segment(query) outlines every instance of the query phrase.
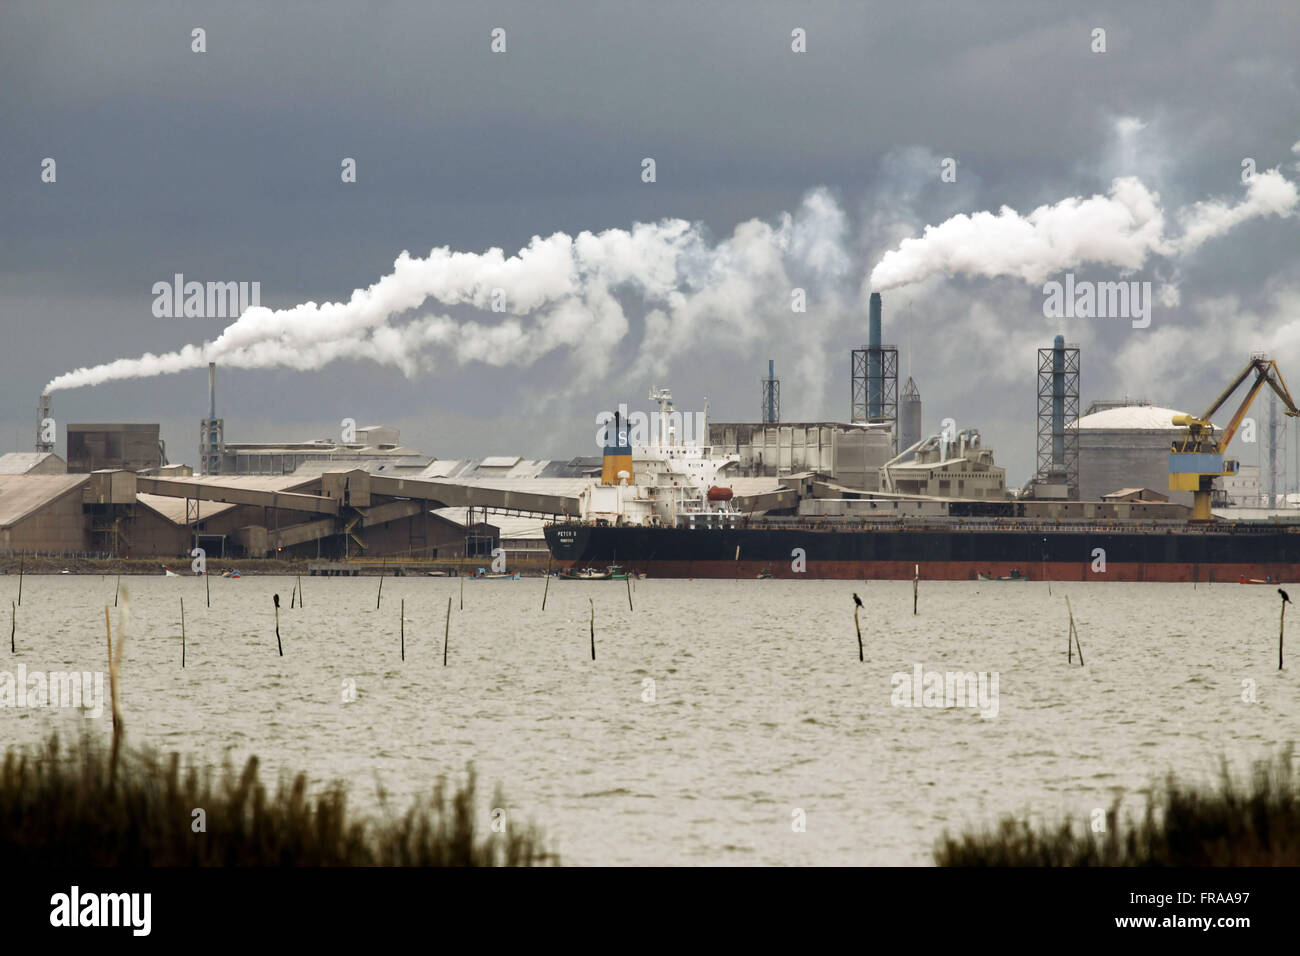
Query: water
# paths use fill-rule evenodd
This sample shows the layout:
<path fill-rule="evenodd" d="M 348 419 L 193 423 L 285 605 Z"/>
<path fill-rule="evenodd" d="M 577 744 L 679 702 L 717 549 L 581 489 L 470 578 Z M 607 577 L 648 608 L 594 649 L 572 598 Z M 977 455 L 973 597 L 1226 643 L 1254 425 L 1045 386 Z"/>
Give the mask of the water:
<path fill-rule="evenodd" d="M 921 582 L 920 616 L 912 616 L 911 582 L 638 581 L 630 614 L 624 582 L 551 582 L 546 612 L 539 611 L 544 581 L 464 582 L 465 609 L 460 611 L 456 579 L 386 578 L 376 612 L 377 578 L 303 578 L 307 607 L 288 609 L 292 577 L 212 578 L 212 609 L 205 608 L 203 579 L 133 578 L 121 694 L 127 736 L 214 763 L 258 754 L 270 781 L 282 770 L 305 770 L 314 785 L 344 778 L 358 807 L 373 809 L 378 783 L 403 807 L 411 795 L 476 764 L 485 811 L 499 782 L 510 821 L 535 820 L 568 864 L 928 864 L 936 837 L 1013 812 L 1044 820 L 1109 806 L 1116 795 L 1140 809 L 1142 790 L 1170 770 L 1192 780 L 1214 780 L 1222 756 L 1238 770 L 1277 751 L 1300 727 L 1300 631 L 1287 672 L 1277 672 L 1278 597 L 1272 587 L 1062 583 L 1013 583 Z M 113 603 L 114 577 L 28 576 L 18 617 L 18 651 L 0 669 L 105 669 L 104 605 Z M 984 720 L 976 710 L 894 707 L 891 676 L 918 663 L 928 670 L 998 672 L 998 715 Z M 109 717 L 90 721 L 71 711 L 0 708 L 0 744 L 41 741 L 54 729 L 109 734 Z M 1066 594 L 1073 604 L 1087 667 L 1066 665 Z M 866 664 L 858 662 L 851 593 L 862 595 Z M 280 593 L 284 658 L 276 652 L 271 592 Z M 447 598 L 453 598 L 449 667 L 441 666 Z M 180 669 L 179 597 L 186 608 L 187 667 Z M 588 597 L 595 601 L 597 661 L 590 661 Z M 399 604 L 406 600 L 406 662 L 399 660 Z M 13 576 L 0 581 L 0 600 L 7 604 L 18 587 Z M 1254 680 L 1258 703 L 1242 702 L 1244 680 Z M 356 702 L 342 702 L 344 680 L 356 681 Z M 797 810 L 806 818 L 806 832 L 793 831 Z"/>

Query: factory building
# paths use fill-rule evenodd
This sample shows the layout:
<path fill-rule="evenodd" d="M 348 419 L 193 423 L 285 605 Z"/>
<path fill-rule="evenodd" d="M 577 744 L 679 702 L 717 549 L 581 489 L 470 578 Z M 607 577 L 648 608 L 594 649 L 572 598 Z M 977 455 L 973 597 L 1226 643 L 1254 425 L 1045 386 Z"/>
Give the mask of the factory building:
<path fill-rule="evenodd" d="M 938 435 L 919 447 L 910 461 L 892 461 L 880 468 L 880 490 L 894 494 L 946 498 L 1001 500 L 1006 498 L 1005 469 L 994 464 L 993 451 L 981 446 L 979 432 L 973 429 L 961 432 L 951 443 Z"/>
<path fill-rule="evenodd" d="M 293 476 L 302 466 L 310 466 L 306 473 L 345 470 L 366 463 L 391 465 L 391 470 L 415 474 L 430 463 L 430 458 L 415 450 L 400 445 L 398 429 L 381 425 L 357 427 L 354 442 L 345 442 L 323 439 L 300 442 L 224 442 L 220 453 L 215 460 L 219 462 L 218 470 L 212 474 L 239 476 Z"/>
<path fill-rule="evenodd" d="M 105 423 L 101 424 L 68 424 L 66 432 L 67 472 L 83 474 L 105 469 L 139 471 L 156 469 L 167 463 L 158 424 Z"/>
<path fill-rule="evenodd" d="M 78 474 L 51 475 L 41 474 L 0 475 L 0 553 L 82 553 L 89 550 L 87 527 L 83 514 L 83 488 L 89 481 L 89 476 Z"/>
<path fill-rule="evenodd" d="M 754 423 L 709 423 L 709 442 L 715 456 L 735 454 L 741 459 L 730 473 L 741 477 L 780 477 L 807 472 L 814 472 L 833 478 L 843 486 L 864 490 L 878 490 L 879 469 L 893 456 L 892 436 L 887 428 L 830 422 L 769 424 Z"/>
<path fill-rule="evenodd" d="M 1146 404 L 1115 406 L 1108 406 L 1084 415 L 1069 427 L 1077 436 L 1079 455 L 1079 496 L 1082 501 L 1097 501 L 1121 489 L 1144 487 L 1168 493 L 1170 502 L 1190 506 L 1191 492 L 1169 491 L 1169 455 L 1173 441 L 1184 431 L 1172 425 L 1172 418 L 1181 413 L 1172 409 Z"/>

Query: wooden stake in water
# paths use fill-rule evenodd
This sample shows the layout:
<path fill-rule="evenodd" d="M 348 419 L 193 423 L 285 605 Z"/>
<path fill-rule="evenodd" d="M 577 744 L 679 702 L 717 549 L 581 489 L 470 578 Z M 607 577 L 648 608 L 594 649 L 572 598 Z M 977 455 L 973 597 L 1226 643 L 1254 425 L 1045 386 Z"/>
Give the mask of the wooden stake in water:
<path fill-rule="evenodd" d="M 918 614 L 917 610 L 919 586 L 919 563 L 915 567 L 913 583 L 914 587 L 914 596 L 913 609 L 914 615 Z"/>
<path fill-rule="evenodd" d="M 860 662 L 864 662 L 864 652 L 859 620 L 859 610 L 863 605 L 861 600 L 858 595 L 854 593 L 855 608 L 854 613 L 855 626 L 859 648 L 859 658 Z"/>
<path fill-rule="evenodd" d="M 278 612 L 280 608 L 280 600 L 277 592 L 273 596 L 275 612 L 275 631 L 277 639 L 277 646 L 279 650 L 279 656 L 283 657 L 283 652 L 278 617 Z"/>
<path fill-rule="evenodd" d="M 400 630 L 401 638 L 400 636 L 401 644 L 401 660 L 404 661 L 404 599 L 401 600 L 401 617 Z"/>
<path fill-rule="evenodd" d="M 590 633 L 591 639 L 591 660 L 595 660 L 594 627 L 594 601 L 589 597 L 589 602 L 591 606 Z"/>
<path fill-rule="evenodd" d="M 376 606 L 376 610 L 379 610 L 382 594 L 382 587 L 385 573 L 385 569 L 381 568 L 381 576 L 378 589 Z"/>
<path fill-rule="evenodd" d="M 1072 657 L 1073 651 L 1076 647 L 1079 652 L 1081 666 L 1084 666 L 1084 659 L 1078 637 L 1077 628 L 1073 616 L 1069 598 L 1067 594 L 1066 599 L 1069 622 L 1067 638 L 1067 655 L 1068 663 L 1072 663 Z"/>
<path fill-rule="evenodd" d="M 552 559 L 549 555 L 546 576 L 546 582 L 544 588 L 544 592 L 542 604 L 542 611 L 545 610 L 547 595 L 549 588 L 549 581 L 551 577 L 551 567 Z"/>
<path fill-rule="evenodd" d="M 301 586 L 301 576 L 299 572 L 297 576 L 297 591 L 298 605 L 299 609 L 305 606 L 303 598 L 303 594 Z"/>
<path fill-rule="evenodd" d="M 297 590 L 296 583 L 294 587 L 291 591 L 291 609 L 294 609 Z"/>
<path fill-rule="evenodd" d="M 11 654 L 15 653 L 16 614 L 16 602 L 11 601 Z"/>
<path fill-rule="evenodd" d="M 120 591 L 120 572 L 117 577 L 115 588 L 115 592 L 114 607 L 118 606 L 118 598 Z"/>
<path fill-rule="evenodd" d="M 449 596 L 446 618 L 444 641 L 444 659 L 443 661 L 444 667 L 447 666 L 447 651 L 449 640 L 449 629 L 452 600 Z"/>
<path fill-rule="evenodd" d="M 23 581 L 25 560 L 25 556 L 20 556 L 20 571 L 18 592 L 17 599 L 17 604 L 21 604 Z"/>
<path fill-rule="evenodd" d="M 182 596 L 180 599 L 181 622 L 182 632 L 182 667 L 185 668 L 186 656 L 186 645 L 185 624 L 183 598 Z"/>
<path fill-rule="evenodd" d="M 463 611 L 463 596 L 464 590 L 463 586 L 464 580 L 464 576 L 462 573 L 460 576 L 459 591 L 460 591 L 459 598 L 459 609 Z"/>
<path fill-rule="evenodd" d="M 1290 601 L 1289 594 L 1279 587 L 1278 592 L 1282 599 L 1279 638 L 1279 670 L 1283 670 L 1284 620 L 1285 622 L 1285 607 Z"/>
<path fill-rule="evenodd" d="M 210 575 L 205 571 L 204 576 L 205 580 L 206 606 L 210 609 Z"/>
<path fill-rule="evenodd" d="M 630 571 L 625 579 L 627 585 L 627 589 L 629 606 L 629 610 L 632 611 L 633 609 L 631 577 Z"/>

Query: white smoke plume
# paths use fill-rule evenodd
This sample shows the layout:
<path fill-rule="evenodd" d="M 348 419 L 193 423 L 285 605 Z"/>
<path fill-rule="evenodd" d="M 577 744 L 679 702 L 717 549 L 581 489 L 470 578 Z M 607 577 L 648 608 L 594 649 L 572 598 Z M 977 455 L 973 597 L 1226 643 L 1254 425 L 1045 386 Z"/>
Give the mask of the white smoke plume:
<path fill-rule="evenodd" d="M 904 239 L 896 248 L 886 253 L 870 273 L 870 285 L 876 291 L 884 291 L 941 274 L 986 277 L 1014 277 L 1037 285 L 1049 276 L 1089 262 L 1131 271 L 1142 267 L 1151 256 L 1172 257 L 1184 255 L 1247 220 L 1271 215 L 1292 216 L 1299 198 L 1296 186 L 1275 169 L 1256 174 L 1246 185 L 1246 196 L 1234 205 L 1218 199 L 1194 204 L 1175 214 L 1183 232 L 1176 237 L 1165 236 L 1165 215 L 1158 196 L 1135 177 L 1115 178 L 1107 195 L 1068 198 L 1051 205 L 1043 205 L 1023 216 L 1005 205 L 995 214 L 987 211 L 953 216 L 937 226 L 927 226 L 921 237 Z"/>
<path fill-rule="evenodd" d="M 455 252 L 444 246 L 419 259 L 403 251 L 390 273 L 344 302 L 307 302 L 287 309 L 249 308 L 211 342 L 80 369 L 55 377 L 46 387 L 47 392 L 200 368 L 212 360 L 228 367 L 317 369 L 339 358 L 366 358 L 395 367 L 409 376 L 440 361 L 525 366 L 553 350 L 564 349 L 589 369 L 602 367 L 631 330 L 619 297 L 638 301 L 646 318 L 641 371 L 653 371 L 682 349 L 708 339 L 740 341 L 761 336 L 774 322 L 791 320 L 791 288 L 804 283 L 824 291 L 817 308 L 825 314 L 845 307 L 839 292 L 853 267 L 846 249 L 847 220 L 833 196 L 821 189 L 810 192 L 795 213 L 782 215 L 773 223 L 752 220 L 739 224 L 730 237 L 711 243 L 701 226 L 677 219 L 594 233 L 537 237 L 512 257 L 495 248 L 482 253 Z M 459 320 L 445 314 L 423 314 L 399 321 L 430 300 L 445 306 L 465 306 L 483 311 L 484 318 Z"/>

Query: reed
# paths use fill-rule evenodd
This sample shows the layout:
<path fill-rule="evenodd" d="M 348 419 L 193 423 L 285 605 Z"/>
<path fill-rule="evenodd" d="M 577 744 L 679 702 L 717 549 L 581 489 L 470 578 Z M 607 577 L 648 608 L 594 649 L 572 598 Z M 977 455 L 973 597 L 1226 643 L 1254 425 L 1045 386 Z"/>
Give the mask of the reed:
<path fill-rule="evenodd" d="M 1178 782 L 1172 775 L 1151 790 L 1146 810 L 1140 817 L 1120 819 L 1118 801 L 1109 808 L 1104 834 L 1093 833 L 1088 820 L 1066 818 L 1057 823 L 1034 826 L 1026 819 L 1006 816 L 993 829 L 940 838 L 933 853 L 936 864 L 944 866 L 1088 866 L 1159 867 L 1300 866 L 1300 773 L 1294 766 L 1290 746 L 1275 759 L 1258 761 L 1245 781 L 1235 780 L 1224 763 L 1217 786 L 1197 787 Z"/>
<path fill-rule="evenodd" d="M 389 806 L 386 794 L 379 792 L 381 812 L 370 818 L 349 809 L 346 785 L 339 780 L 312 794 L 305 774 L 282 777 L 273 789 L 260 782 L 259 759 L 251 756 L 240 771 L 227 760 L 220 771 L 150 749 L 124 750 L 116 781 L 102 745 L 86 735 L 77 746 L 62 747 L 56 737 L 33 749 L 8 748 L 0 765 L 0 820 L 22 823 L 0 827 L 0 863 L 9 873 L 49 867 L 522 866 L 558 863 L 558 857 L 546 849 L 541 832 L 533 824 L 514 823 L 502 834 L 478 827 L 475 769 L 469 765 L 464 783 L 451 786 L 443 776 L 402 813 Z M 196 807 L 205 809 L 205 832 L 193 833 Z M 498 789 L 492 806 L 507 806 Z"/>

